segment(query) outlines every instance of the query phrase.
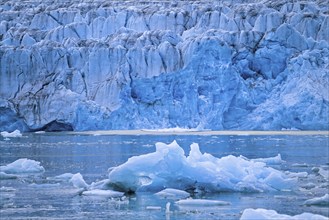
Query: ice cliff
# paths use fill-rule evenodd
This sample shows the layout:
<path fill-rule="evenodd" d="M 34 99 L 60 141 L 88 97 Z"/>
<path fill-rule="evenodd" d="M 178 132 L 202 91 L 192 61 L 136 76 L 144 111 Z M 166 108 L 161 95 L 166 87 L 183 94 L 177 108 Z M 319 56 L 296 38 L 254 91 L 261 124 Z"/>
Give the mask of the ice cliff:
<path fill-rule="evenodd" d="M 186 128 L 242 130 L 249 129 L 268 130 L 295 129 L 329 130 L 329 10 L 326 0 L 306 1 L 165 1 L 59 1 L 19 1 L 9 0 L 0 4 L 0 131 L 68 130 L 127 129 L 182 127 Z"/>

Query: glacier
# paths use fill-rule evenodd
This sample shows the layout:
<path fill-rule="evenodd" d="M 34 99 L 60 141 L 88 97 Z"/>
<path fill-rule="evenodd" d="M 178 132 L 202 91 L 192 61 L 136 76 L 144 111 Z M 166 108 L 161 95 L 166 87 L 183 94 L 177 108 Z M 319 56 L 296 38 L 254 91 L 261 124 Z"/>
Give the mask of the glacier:
<path fill-rule="evenodd" d="M 302 1 L 254 1 L 145 1 L 137 3 L 133 1 L 53 1 L 49 4 L 39 0 L 20 2 L 9 0 L 0 5 L 0 131 L 46 131 L 130 129 L 153 129 L 174 128 L 224 130 L 329 130 L 329 13 L 326 0 Z"/>

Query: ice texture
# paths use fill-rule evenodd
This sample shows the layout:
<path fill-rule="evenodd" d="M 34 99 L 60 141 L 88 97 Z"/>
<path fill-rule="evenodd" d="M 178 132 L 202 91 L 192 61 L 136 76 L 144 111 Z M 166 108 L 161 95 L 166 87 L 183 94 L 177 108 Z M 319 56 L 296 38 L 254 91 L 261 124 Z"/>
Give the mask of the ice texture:
<path fill-rule="evenodd" d="M 96 189 L 92 190 L 84 191 L 83 190 L 82 195 L 86 196 L 109 197 L 113 198 L 118 197 L 122 197 L 124 194 L 125 193 L 111 190 L 105 190 Z"/>
<path fill-rule="evenodd" d="M 4 131 L 0 133 L 2 137 L 7 138 L 12 137 L 10 138 L 15 137 L 22 137 L 22 135 L 20 131 L 18 130 L 14 130 L 16 131 L 10 132 Z"/>
<path fill-rule="evenodd" d="M 88 188 L 88 184 L 85 181 L 83 177 L 80 173 L 77 173 L 75 174 L 71 177 L 69 181 L 74 187 L 82 189 L 86 189 Z"/>
<path fill-rule="evenodd" d="M 156 151 L 148 154 L 133 157 L 129 158 L 127 162 L 111 169 L 109 175 L 109 184 L 118 190 L 127 192 L 150 191 L 159 191 L 168 188 L 173 188 L 181 190 L 189 190 L 211 192 L 231 191 L 246 192 L 259 192 L 273 190 L 281 190 L 293 188 L 296 184 L 296 178 L 291 178 L 282 172 L 270 167 L 267 167 L 265 163 L 261 162 L 256 162 L 231 155 L 220 158 L 217 158 L 207 153 L 201 154 L 198 144 L 194 143 L 191 145 L 191 149 L 188 156 L 185 156 L 184 150 L 174 141 L 168 145 L 160 142 L 156 143 Z"/>
<path fill-rule="evenodd" d="M 242 214 L 240 220 L 270 220 L 275 219 L 294 220 L 306 220 L 304 219 L 313 220 L 327 220 L 328 218 L 324 216 L 316 214 L 308 213 L 303 213 L 298 215 L 292 216 L 283 214 L 279 214 L 275 211 L 273 210 L 259 209 L 245 209 Z"/>
<path fill-rule="evenodd" d="M 1 176 L 9 175 L 9 177 L 12 173 L 14 175 L 27 174 L 33 174 L 42 173 L 46 170 L 40 165 L 40 162 L 33 160 L 25 158 L 21 158 L 23 159 L 19 159 L 11 163 L 4 166 L 0 166 L 0 171 L 2 174 Z"/>
<path fill-rule="evenodd" d="M 179 200 L 174 203 L 180 206 L 222 206 L 231 205 L 231 203 L 229 202 L 218 200 L 199 199 L 182 199 L 184 200 Z"/>
<path fill-rule="evenodd" d="M 185 191 L 171 188 L 167 188 L 161 191 L 156 193 L 155 195 L 168 199 L 181 199 L 190 197 L 190 193 L 189 193 Z"/>
<path fill-rule="evenodd" d="M 324 196 L 320 197 L 313 198 L 305 201 L 304 204 L 304 205 L 308 205 L 323 206 L 329 206 L 329 194 L 325 194 Z"/>
<path fill-rule="evenodd" d="M 328 11 L 327 6 L 322 0 L 306 1 L 209 1 L 145 1 L 141 3 L 134 1 L 95 1 L 86 3 L 82 1 L 56 1 L 49 5 L 40 0 L 20 2 L 9 0 L 0 6 L 0 131 L 39 131 L 126 129 L 143 129 L 184 128 L 222 130 L 277 130 L 288 129 L 309 130 L 329 130 L 329 120 L 329 62 Z"/>

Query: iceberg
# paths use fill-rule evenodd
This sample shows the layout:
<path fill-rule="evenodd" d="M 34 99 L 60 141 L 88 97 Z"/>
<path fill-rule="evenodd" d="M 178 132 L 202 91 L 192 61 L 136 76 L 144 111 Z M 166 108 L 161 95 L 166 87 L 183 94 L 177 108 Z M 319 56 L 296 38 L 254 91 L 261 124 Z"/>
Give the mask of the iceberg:
<path fill-rule="evenodd" d="M 46 170 L 40 164 L 40 162 L 33 160 L 25 158 L 21 158 L 23 159 L 19 159 L 9 164 L 4 166 L 0 166 L 0 172 L 3 173 L 2 176 L 5 174 L 6 175 L 9 177 L 8 175 L 12 174 L 16 175 L 35 174 L 43 173 Z"/>
<path fill-rule="evenodd" d="M 2 137 L 3 136 L 4 138 L 8 138 L 11 137 L 9 138 L 16 137 L 22 137 L 22 133 L 18 130 L 14 130 L 16 131 L 10 132 L 4 131 L 0 133 Z"/>
<path fill-rule="evenodd" d="M 184 151 L 174 140 L 171 144 L 156 143 L 156 152 L 129 158 L 127 162 L 111 169 L 109 175 L 109 184 L 115 189 L 126 192 L 153 191 L 159 191 L 168 188 L 173 188 L 186 191 L 194 191 L 217 192 L 225 191 L 248 192 L 258 192 L 274 190 L 283 190 L 293 188 L 296 184 L 297 178 L 290 178 L 282 172 L 271 167 L 267 167 L 265 163 L 252 161 L 230 155 L 222 158 L 217 158 L 207 153 L 201 154 L 198 144 L 194 143 L 191 145 L 191 149 L 187 157 Z"/>
<path fill-rule="evenodd" d="M 57 1 L 47 8 L 42 0 L 18 2 L 14 0 L 7 0 L 0 8 L 0 131 L 65 131 L 143 129 L 169 129 L 176 128 L 222 130 L 329 130 L 329 75 L 328 66 L 329 48 L 327 7 L 322 0 L 306 1 L 233 1 L 125 1 L 121 2 L 100 0 L 94 2 L 72 1 L 68 9 L 66 2 Z"/>
<path fill-rule="evenodd" d="M 292 216 L 283 214 L 280 214 L 273 210 L 259 209 L 245 209 L 242 214 L 242 215 L 239 220 L 269 220 L 276 219 L 295 220 L 306 220 L 304 219 L 313 220 L 324 220 L 329 219 L 326 217 L 321 215 L 309 213 L 303 213 L 299 215 Z"/>

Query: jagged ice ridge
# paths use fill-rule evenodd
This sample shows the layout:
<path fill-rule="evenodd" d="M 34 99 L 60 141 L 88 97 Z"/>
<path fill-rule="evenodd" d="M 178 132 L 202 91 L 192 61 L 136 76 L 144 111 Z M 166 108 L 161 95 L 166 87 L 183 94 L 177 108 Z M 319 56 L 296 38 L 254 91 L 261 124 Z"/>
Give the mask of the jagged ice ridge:
<path fill-rule="evenodd" d="M 30 1 L 18 2 L 10 0 L 0 5 L 0 131 L 72 130 L 125 129 L 154 129 L 174 127 L 223 130 L 279 130 L 283 129 L 328 130 L 329 122 L 329 12 L 325 1 L 241 1 L 146 1 L 138 3 L 134 1 L 46 1 Z"/>

